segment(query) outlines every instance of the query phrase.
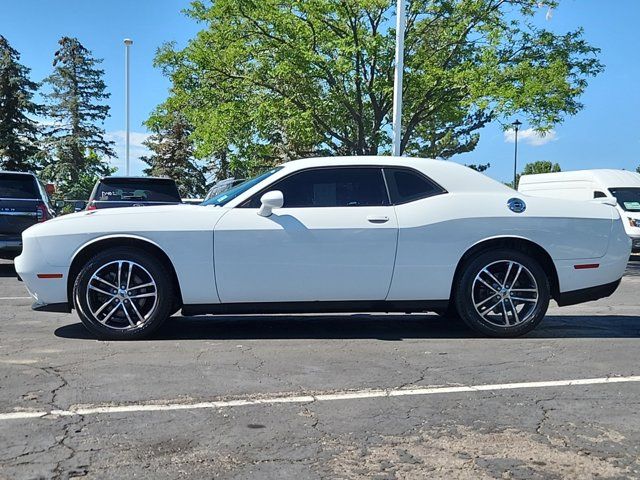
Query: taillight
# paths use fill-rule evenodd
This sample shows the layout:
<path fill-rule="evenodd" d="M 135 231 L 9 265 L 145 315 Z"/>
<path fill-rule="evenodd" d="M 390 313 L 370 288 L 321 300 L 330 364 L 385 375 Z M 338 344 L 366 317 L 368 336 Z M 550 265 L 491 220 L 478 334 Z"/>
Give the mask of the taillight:
<path fill-rule="evenodd" d="M 86 208 L 86 210 L 96 210 L 97 208 L 95 204 L 94 203 L 90 203 Z"/>
<path fill-rule="evenodd" d="M 43 222 L 47 220 L 48 218 L 48 212 L 46 206 L 43 204 L 37 204 L 36 207 L 37 218 L 37 222 Z"/>

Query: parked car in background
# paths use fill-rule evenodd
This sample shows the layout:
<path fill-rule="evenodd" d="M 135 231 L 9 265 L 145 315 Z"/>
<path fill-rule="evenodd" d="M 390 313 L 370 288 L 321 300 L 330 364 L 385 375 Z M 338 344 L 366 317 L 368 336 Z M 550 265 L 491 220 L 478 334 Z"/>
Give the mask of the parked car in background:
<path fill-rule="evenodd" d="M 50 201 L 48 192 L 53 193 L 53 185 L 45 185 L 41 183 L 34 173 L 0 171 L 0 258 L 11 259 L 19 255 L 22 249 L 22 232 L 29 227 L 39 222 L 43 222 L 55 216 L 55 211 Z"/>
<path fill-rule="evenodd" d="M 206 201 L 231 189 L 246 181 L 243 179 L 229 178 L 217 182 L 210 188 L 204 200 Z"/>
<path fill-rule="evenodd" d="M 571 200 L 590 200 L 605 201 L 609 199 L 615 204 L 623 220 L 625 230 L 633 242 L 633 252 L 640 252 L 640 174 L 624 170 L 606 169 L 570 171 L 543 174 L 523 175 L 520 179 L 518 187 L 519 191 L 528 195 Z"/>
<path fill-rule="evenodd" d="M 162 177 L 123 177 L 111 176 L 100 179 L 96 184 L 87 203 L 87 210 L 91 210 L 107 208 L 132 207 L 155 205 L 166 205 L 181 204 L 182 202 L 176 183 L 173 179 Z"/>
<path fill-rule="evenodd" d="M 314 158 L 288 162 L 197 206 L 158 206 L 125 212 L 109 210 L 76 213 L 26 230 L 24 252 L 15 260 L 16 270 L 33 296 L 35 310 L 70 311 L 74 307 L 85 326 L 99 338 L 132 339 L 148 336 L 181 307 L 184 315 L 331 312 L 396 312 L 451 311 L 476 330 L 495 337 L 513 337 L 531 331 L 544 317 L 551 297 L 561 306 L 602 298 L 616 291 L 626 267 L 631 247 L 617 210 L 611 205 L 524 196 L 482 174 L 454 162 L 401 157 L 365 156 L 359 157 Z"/>

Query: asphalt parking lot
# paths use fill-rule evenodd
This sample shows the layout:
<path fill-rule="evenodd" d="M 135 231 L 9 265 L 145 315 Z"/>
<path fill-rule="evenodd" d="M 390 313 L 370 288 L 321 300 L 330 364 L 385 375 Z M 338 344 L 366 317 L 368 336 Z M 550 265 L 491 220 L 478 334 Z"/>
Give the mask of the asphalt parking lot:
<path fill-rule="evenodd" d="M 32 312 L 23 285 L 15 279 L 11 263 L 0 263 L 0 478 L 281 478 L 640 478 L 640 297 L 640 262 L 632 261 L 619 290 L 610 298 L 576 307 L 552 308 L 543 323 L 527 337 L 506 340 L 480 338 L 463 327 L 434 315 L 354 315 L 173 318 L 154 339 L 136 342 L 104 342 L 91 339 L 74 315 Z"/>

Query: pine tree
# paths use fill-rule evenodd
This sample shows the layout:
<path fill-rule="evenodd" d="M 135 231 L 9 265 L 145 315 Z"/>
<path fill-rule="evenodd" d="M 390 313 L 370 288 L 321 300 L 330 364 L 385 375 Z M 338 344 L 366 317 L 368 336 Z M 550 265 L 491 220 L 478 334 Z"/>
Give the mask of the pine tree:
<path fill-rule="evenodd" d="M 103 60 L 93 58 L 91 53 L 75 38 L 64 37 L 59 41 L 60 47 L 55 53 L 53 62 L 54 72 L 44 80 L 51 87 L 51 91 L 45 95 L 47 102 L 47 113 L 54 123 L 49 132 L 48 149 L 51 155 L 43 172 L 43 176 L 58 183 L 60 192 L 74 191 L 81 178 L 102 176 L 110 173 L 114 170 L 104 161 L 104 157 L 114 157 L 113 142 L 105 140 L 105 132 L 101 125 L 109 114 L 109 106 L 101 103 L 110 97 L 103 79 L 104 71 L 96 67 Z"/>
<path fill-rule="evenodd" d="M 0 34 L 0 169 L 20 171 L 27 171 L 36 167 L 36 157 L 38 153 L 37 136 L 39 130 L 37 122 L 28 116 L 41 113 L 41 107 L 32 100 L 34 94 L 39 85 L 29 79 L 30 69 L 19 63 L 20 55 L 9 43 L 5 37 Z"/>
<path fill-rule="evenodd" d="M 200 197 L 206 193 L 205 184 L 204 169 L 195 163 L 193 143 L 190 138 L 192 127 L 180 113 L 174 113 L 150 126 L 154 133 L 143 143 L 152 153 L 148 156 L 144 156 L 140 159 L 150 166 L 144 170 L 145 174 L 153 176 L 166 176 L 175 179 L 182 197 Z"/>

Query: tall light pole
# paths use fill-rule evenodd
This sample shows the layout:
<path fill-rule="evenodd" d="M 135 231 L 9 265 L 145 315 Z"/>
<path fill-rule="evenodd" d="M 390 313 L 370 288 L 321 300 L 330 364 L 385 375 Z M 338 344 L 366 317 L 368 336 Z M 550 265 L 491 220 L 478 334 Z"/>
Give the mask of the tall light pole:
<path fill-rule="evenodd" d="M 514 173 L 513 188 L 517 190 L 517 166 L 518 144 L 518 135 L 519 127 L 523 124 L 519 120 L 515 120 L 511 125 L 514 127 L 515 133 L 515 140 L 514 163 Z"/>
<path fill-rule="evenodd" d="M 400 156 L 401 152 L 401 130 L 402 108 L 402 90 L 403 78 L 404 56 L 404 41 L 406 21 L 405 12 L 405 0 L 397 0 L 396 23 L 396 41 L 394 82 L 393 103 L 393 156 Z"/>
<path fill-rule="evenodd" d="M 125 154 L 125 172 L 128 177 L 130 173 L 130 72 L 129 74 L 130 66 L 130 52 L 129 54 L 130 46 L 134 43 L 130 38 L 124 39 L 125 49 L 125 110 L 126 124 L 125 131 L 126 129 Z"/>

